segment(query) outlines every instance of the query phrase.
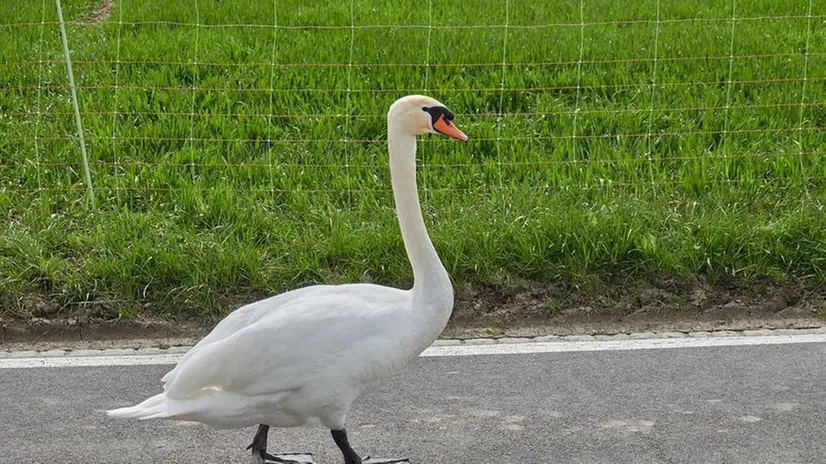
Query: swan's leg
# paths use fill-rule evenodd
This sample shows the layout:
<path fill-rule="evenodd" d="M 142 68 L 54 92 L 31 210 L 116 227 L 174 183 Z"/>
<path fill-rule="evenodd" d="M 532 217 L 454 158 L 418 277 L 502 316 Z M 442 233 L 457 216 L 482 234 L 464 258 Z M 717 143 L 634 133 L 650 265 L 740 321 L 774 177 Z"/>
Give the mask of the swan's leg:
<path fill-rule="evenodd" d="M 252 450 L 252 460 L 253 464 L 264 464 L 268 462 L 271 462 L 283 464 L 307 464 L 298 461 L 286 459 L 270 454 L 266 451 L 268 438 L 269 426 L 264 424 L 260 424 L 252 443 L 247 448 L 248 450 Z"/>
<path fill-rule="evenodd" d="M 332 435 L 335 442 L 341 451 L 343 455 L 346 464 L 400 464 L 410 462 L 406 459 L 372 459 L 369 457 L 362 459 L 353 449 L 350 445 L 347 436 L 346 430 L 343 428 L 339 430 L 332 430 Z"/>
<path fill-rule="evenodd" d="M 362 464 L 362 459 L 353 449 L 350 445 L 347 436 L 346 430 L 343 428 L 339 430 L 331 430 L 332 436 L 337 446 L 338 446 L 342 453 L 346 464 Z"/>

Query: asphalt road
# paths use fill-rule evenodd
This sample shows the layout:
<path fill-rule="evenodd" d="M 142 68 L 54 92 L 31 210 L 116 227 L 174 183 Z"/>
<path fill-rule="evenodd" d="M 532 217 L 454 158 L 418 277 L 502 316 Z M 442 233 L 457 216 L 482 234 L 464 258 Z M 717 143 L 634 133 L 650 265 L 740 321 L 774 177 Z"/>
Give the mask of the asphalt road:
<path fill-rule="evenodd" d="M 681 348 L 626 351 L 600 351 L 421 358 L 403 374 L 357 402 L 349 419 L 350 440 L 359 452 L 379 457 L 410 457 L 413 464 L 460 463 L 826 463 L 826 342 L 787 345 Z M 103 410 L 130 404 L 160 390 L 158 380 L 169 366 L 87 367 L 0 369 L 0 463 L 249 463 L 246 447 L 255 430 L 216 431 L 194 423 L 120 421 L 106 417 Z M 312 451 L 318 463 L 338 463 L 342 461 L 327 431 L 319 429 L 289 429 L 270 432 L 270 451 Z"/>

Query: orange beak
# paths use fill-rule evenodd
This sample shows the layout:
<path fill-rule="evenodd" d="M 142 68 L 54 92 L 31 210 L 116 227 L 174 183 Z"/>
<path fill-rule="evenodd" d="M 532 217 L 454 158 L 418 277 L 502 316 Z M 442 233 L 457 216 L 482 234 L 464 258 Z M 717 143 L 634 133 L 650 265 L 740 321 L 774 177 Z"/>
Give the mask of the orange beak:
<path fill-rule="evenodd" d="M 434 124 L 434 129 L 438 132 L 442 134 L 457 140 L 464 142 L 468 142 L 468 137 L 451 122 L 446 120 L 442 114 Z"/>

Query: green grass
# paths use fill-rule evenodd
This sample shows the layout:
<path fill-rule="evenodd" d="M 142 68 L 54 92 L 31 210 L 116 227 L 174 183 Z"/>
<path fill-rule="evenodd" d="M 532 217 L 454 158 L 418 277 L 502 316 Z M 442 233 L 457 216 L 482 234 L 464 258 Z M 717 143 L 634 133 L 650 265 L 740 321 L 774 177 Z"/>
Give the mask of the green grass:
<path fill-rule="evenodd" d="M 407 286 L 411 278 L 395 220 L 386 164 L 385 113 L 391 101 L 405 94 L 426 92 L 449 105 L 472 142 L 464 145 L 430 137 L 421 141 L 419 182 L 429 228 L 449 272 L 457 282 L 484 282 L 504 276 L 563 282 L 623 276 L 645 279 L 675 276 L 807 278 L 822 281 L 826 275 L 825 227 L 826 175 L 826 32 L 823 3 L 806 0 L 738 2 L 734 13 L 731 1 L 686 2 L 677 0 L 552 2 L 482 0 L 473 2 L 358 0 L 340 3 L 279 0 L 275 3 L 204 0 L 116 0 L 112 14 L 102 24 L 83 24 L 95 1 L 64 0 L 97 206 L 91 209 L 86 192 L 53 2 L 6 2 L 0 10 L 0 212 L 0 301 L 5 312 L 29 312 L 32 294 L 67 312 L 82 310 L 110 316 L 135 316 L 142 311 L 216 313 L 232 299 L 281 291 L 316 282 L 370 281 Z"/>

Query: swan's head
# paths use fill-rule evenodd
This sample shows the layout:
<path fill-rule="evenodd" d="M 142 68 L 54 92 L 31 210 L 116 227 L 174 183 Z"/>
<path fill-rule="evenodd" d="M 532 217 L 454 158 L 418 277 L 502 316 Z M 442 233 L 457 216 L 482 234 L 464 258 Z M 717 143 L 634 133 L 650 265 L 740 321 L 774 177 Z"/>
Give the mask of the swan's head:
<path fill-rule="evenodd" d="M 391 106 L 388 113 L 388 123 L 410 131 L 413 136 L 430 133 L 444 135 L 467 143 L 468 137 L 453 124 L 454 115 L 444 104 L 430 97 L 419 95 L 411 95 L 396 100 Z"/>

